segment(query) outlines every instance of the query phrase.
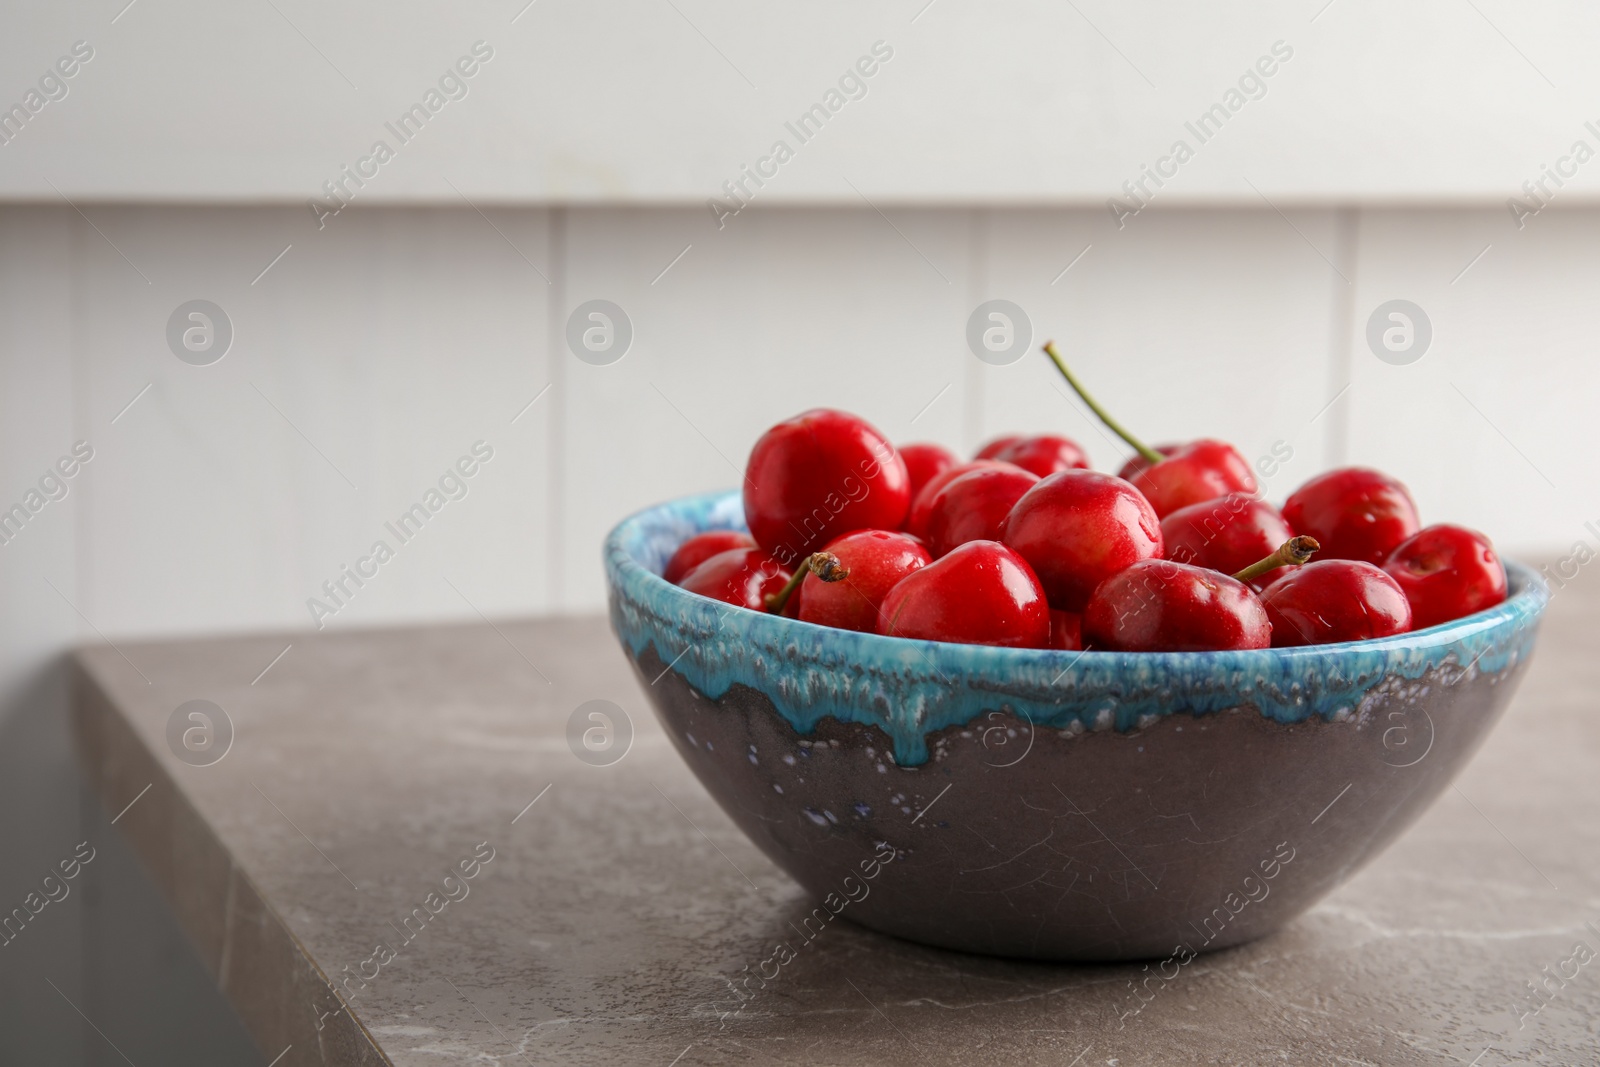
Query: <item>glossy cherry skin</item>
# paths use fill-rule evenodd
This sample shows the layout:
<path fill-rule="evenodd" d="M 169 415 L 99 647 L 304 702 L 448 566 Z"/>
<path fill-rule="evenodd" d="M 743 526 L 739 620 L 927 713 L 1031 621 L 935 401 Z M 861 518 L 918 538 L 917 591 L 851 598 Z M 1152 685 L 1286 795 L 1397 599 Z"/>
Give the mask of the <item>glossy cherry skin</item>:
<path fill-rule="evenodd" d="M 1118 472 L 1118 477 L 1131 481 L 1135 475 L 1151 466 L 1150 462 L 1141 455 L 1136 453 L 1125 462 L 1123 466 Z M 1161 455 L 1169 457 L 1182 446 L 1175 443 L 1169 443 L 1152 446 Z"/>
<path fill-rule="evenodd" d="M 1104 580 L 1093 592 L 1083 616 L 1083 639 L 1098 650 L 1141 652 L 1231 650 L 1270 647 L 1273 631 L 1261 601 L 1247 585 L 1215 570 L 1165 560 L 1142 560 Z"/>
<path fill-rule="evenodd" d="M 1082 651 L 1084 647 L 1082 633 L 1082 615 L 1053 609 L 1050 612 L 1050 631 L 1048 647 L 1053 649 L 1069 651 Z"/>
<path fill-rule="evenodd" d="M 1163 517 L 1181 508 L 1233 492 L 1256 494 L 1258 484 L 1251 466 L 1235 448 L 1222 442 L 1210 439 L 1201 439 L 1178 447 L 1163 461 L 1138 472 L 1130 481 L 1148 500 L 1159 516 Z"/>
<path fill-rule="evenodd" d="M 871 633 L 876 632 L 881 604 L 891 588 L 908 575 L 931 562 L 931 556 L 919 541 L 901 532 L 870 530 L 851 533 L 831 543 L 826 547 L 848 571 L 847 578 L 834 582 L 824 582 L 814 574 L 808 574 L 795 592 L 803 598 L 797 618 L 815 624 Z"/>
<path fill-rule="evenodd" d="M 1146 499 L 1126 481 L 1102 473 L 1075 470 L 1061 472 L 1040 481 L 1019 499 L 1003 524 L 1001 540 L 1027 560 L 1044 586 L 1052 608 L 1065 611 L 1082 612 L 1094 590 L 1105 579 L 1139 561 L 1163 556 L 1163 542 L 1158 518 Z"/>
<path fill-rule="evenodd" d="M 1392 577 L 1371 563 L 1344 559 L 1315 560 L 1274 581 L 1260 596 L 1272 626 L 1272 644 L 1278 648 L 1361 640 L 1400 634 L 1411 629 L 1412 613 L 1404 593 Z"/>
<path fill-rule="evenodd" d="M 1502 602 L 1507 596 L 1507 577 L 1504 567 L 1486 536 L 1458 525 L 1436 524 L 1420 530 L 1392 550 L 1383 568 L 1398 583 L 1412 610 L 1412 629 L 1421 629 L 1472 614 Z"/>
<path fill-rule="evenodd" d="M 787 583 L 792 573 L 761 548 L 727 550 L 702 562 L 685 576 L 679 584 L 684 589 L 717 600 L 758 611 L 765 610 L 764 597 L 778 593 Z"/>
<path fill-rule="evenodd" d="M 1041 435 L 1017 438 L 988 458 L 1012 463 L 1042 478 L 1063 470 L 1076 469 L 1088 469 L 1090 465 L 1086 455 L 1077 443 L 1066 437 L 1051 435 Z"/>
<path fill-rule="evenodd" d="M 940 490 L 951 481 L 971 471 L 996 468 L 1005 469 L 1018 469 L 1013 465 L 991 460 L 976 460 L 949 469 L 937 475 L 926 484 L 914 499 L 902 528 L 913 535 L 926 539 L 927 527 L 934 500 Z"/>
<path fill-rule="evenodd" d="M 1218 498 L 1179 509 L 1160 520 L 1166 559 L 1208 568 L 1231 575 L 1269 556 L 1293 536 L 1294 532 L 1278 511 L 1268 503 L 1243 493 L 1231 493 Z M 1259 589 L 1285 573 L 1284 568 L 1278 568 L 1249 583 Z"/>
<path fill-rule="evenodd" d="M 879 615 L 878 634 L 936 641 L 1030 648 L 1046 648 L 1050 635 L 1050 614 L 1043 590 L 1027 562 L 997 541 L 970 541 L 901 580 L 886 595 Z"/>
<path fill-rule="evenodd" d="M 960 464 L 960 460 L 954 453 L 940 445 L 928 443 L 916 443 L 900 446 L 898 450 L 909 474 L 911 500 L 915 500 L 919 492 L 932 478 Z"/>
<path fill-rule="evenodd" d="M 751 536 L 783 565 L 792 567 L 829 541 L 859 528 L 898 528 L 910 505 L 910 479 L 904 462 L 883 435 L 859 417 L 830 409 L 813 409 L 770 428 L 756 443 L 749 457 L 743 491 L 744 508 Z"/>
<path fill-rule="evenodd" d="M 974 456 L 974 460 L 985 460 L 995 458 L 1001 451 L 1023 438 L 1019 435 L 1008 435 L 995 438 L 983 445 Z"/>
<path fill-rule="evenodd" d="M 1288 496 L 1282 513 L 1296 533 L 1315 537 L 1321 545 L 1319 560 L 1354 559 L 1381 566 L 1400 543 L 1418 531 L 1420 524 L 1416 507 L 1404 485 L 1376 470 L 1354 467 L 1330 471 L 1312 478 Z"/>
<path fill-rule="evenodd" d="M 1001 525 L 1018 499 L 1040 480 L 1036 475 L 1018 468 L 1000 467 L 970 471 L 955 478 L 937 490 L 930 502 L 925 539 L 933 558 L 941 557 L 959 545 L 973 540 L 999 540 Z"/>
<path fill-rule="evenodd" d="M 682 543 L 668 562 L 662 573 L 664 579 L 675 584 L 696 567 L 710 557 L 729 550 L 756 547 L 756 542 L 748 535 L 741 531 L 708 531 L 691 537 Z"/>

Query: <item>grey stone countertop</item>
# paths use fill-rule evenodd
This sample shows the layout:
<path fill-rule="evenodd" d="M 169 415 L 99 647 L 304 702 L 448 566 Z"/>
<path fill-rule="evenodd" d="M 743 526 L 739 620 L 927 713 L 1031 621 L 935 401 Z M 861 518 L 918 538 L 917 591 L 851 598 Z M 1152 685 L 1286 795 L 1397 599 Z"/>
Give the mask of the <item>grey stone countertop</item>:
<path fill-rule="evenodd" d="M 1142 966 L 1053 966 L 963 955 L 915 946 L 835 921 L 808 942 L 792 926 L 813 904 L 747 841 L 694 780 L 660 729 L 605 622 L 595 618 L 99 646 L 79 653 L 75 732 L 86 773 L 263 1053 L 282 1067 L 319 1063 L 720 1065 L 725 1064 L 1419 1064 L 1600 1063 L 1600 940 L 1600 658 L 1595 652 L 1600 586 L 1557 590 L 1530 673 L 1507 716 L 1457 783 L 1392 849 L 1283 932 L 1240 948 L 1197 958 L 1145 1004 L 1133 991 Z M 602 767 L 581 761 L 567 741 L 569 717 L 591 699 L 619 704 L 635 731 L 625 758 Z M 758 996 L 730 1015 L 729 980 L 788 942 L 797 953 Z M 191 700 L 213 701 L 232 723 L 232 743 L 215 763 L 226 729 L 175 710 Z"/>

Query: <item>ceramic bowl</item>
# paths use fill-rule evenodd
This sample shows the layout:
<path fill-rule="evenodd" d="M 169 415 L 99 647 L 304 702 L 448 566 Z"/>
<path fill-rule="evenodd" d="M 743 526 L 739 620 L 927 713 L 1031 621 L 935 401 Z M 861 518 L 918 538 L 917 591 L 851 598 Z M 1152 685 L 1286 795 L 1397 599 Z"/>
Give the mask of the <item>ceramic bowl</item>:
<path fill-rule="evenodd" d="M 735 608 L 681 590 L 658 575 L 681 541 L 706 529 L 744 529 L 740 496 L 727 493 L 677 500 L 620 523 L 604 545 L 611 621 L 666 731 L 700 781 L 753 842 L 818 899 L 818 922 L 839 914 L 875 930 L 924 943 L 978 953 L 1055 960 L 1155 959 L 1228 947 L 1264 935 L 1298 915 L 1392 842 L 1454 778 L 1502 714 L 1527 664 L 1548 593 L 1531 569 L 1509 564 L 1511 596 L 1495 608 L 1437 627 L 1386 639 L 1306 648 L 1200 653 L 1080 653 L 935 643 L 837 630 Z"/>

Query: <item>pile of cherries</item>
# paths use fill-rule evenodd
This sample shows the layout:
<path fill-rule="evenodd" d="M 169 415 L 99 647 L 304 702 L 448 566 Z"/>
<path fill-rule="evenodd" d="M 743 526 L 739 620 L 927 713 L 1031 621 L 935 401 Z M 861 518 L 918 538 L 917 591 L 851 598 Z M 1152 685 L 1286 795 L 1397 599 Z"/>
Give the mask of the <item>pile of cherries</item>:
<path fill-rule="evenodd" d="M 1319 475 L 1295 490 L 1280 510 L 1260 498 L 1252 466 L 1230 445 L 1213 439 L 1149 448 L 1122 428 L 1090 397 L 1050 343 L 1043 349 L 1090 409 L 1138 452 L 1115 476 L 1089 470 L 1084 452 L 1068 438 L 1052 435 L 1004 437 L 990 442 L 967 464 L 934 443 L 896 447 L 860 417 L 825 408 L 805 412 L 766 431 L 751 452 L 742 495 L 750 534 L 722 530 L 696 535 L 680 545 L 663 577 L 695 593 L 753 610 L 780 613 L 819 625 L 925 640 L 1070 650 L 1193 651 L 1312 645 L 1382 637 L 1434 625 L 1488 608 L 1507 596 L 1506 572 L 1486 537 L 1455 524 L 1420 527 L 1417 509 L 1403 484 L 1375 470 L 1348 467 Z"/>

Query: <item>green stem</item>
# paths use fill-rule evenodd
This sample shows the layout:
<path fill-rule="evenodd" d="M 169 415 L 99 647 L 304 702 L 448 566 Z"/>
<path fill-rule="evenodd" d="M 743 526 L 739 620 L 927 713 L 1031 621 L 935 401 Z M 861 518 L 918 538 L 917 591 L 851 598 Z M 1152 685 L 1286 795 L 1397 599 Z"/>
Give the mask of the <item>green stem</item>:
<path fill-rule="evenodd" d="M 772 614 L 782 614 L 788 601 L 809 572 L 825 582 L 841 581 L 848 577 L 849 571 L 834 554 L 826 552 L 817 552 L 806 557 L 796 569 L 786 585 L 777 593 L 764 597 L 765 610 Z"/>
<path fill-rule="evenodd" d="M 1301 535 L 1288 540 L 1269 556 L 1247 567 L 1232 576 L 1237 580 L 1243 582 L 1249 582 L 1279 567 L 1303 565 L 1310 560 L 1314 552 L 1320 549 L 1320 544 L 1312 537 Z"/>
<path fill-rule="evenodd" d="M 1077 394 L 1102 422 L 1152 465 L 1163 462 L 1166 457 L 1137 438 L 1112 418 L 1086 390 L 1061 357 L 1053 341 L 1047 341 L 1043 346 L 1043 350 L 1050 358 L 1058 370 Z"/>

